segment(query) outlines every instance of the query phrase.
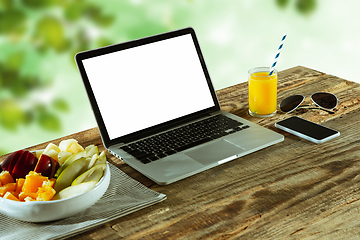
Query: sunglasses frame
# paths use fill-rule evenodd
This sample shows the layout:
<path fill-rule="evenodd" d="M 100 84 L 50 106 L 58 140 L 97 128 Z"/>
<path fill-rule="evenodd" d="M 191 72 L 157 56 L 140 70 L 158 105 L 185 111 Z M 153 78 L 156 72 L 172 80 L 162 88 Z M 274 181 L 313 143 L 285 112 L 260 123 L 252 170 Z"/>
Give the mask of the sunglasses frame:
<path fill-rule="evenodd" d="M 300 107 L 309 107 L 308 109 L 318 109 L 323 110 L 331 114 L 334 114 L 334 112 L 330 110 L 332 110 L 337 107 L 339 101 L 336 95 L 332 93 L 326 92 L 314 92 L 316 93 L 306 94 L 297 94 L 289 96 L 285 98 L 280 102 L 279 107 L 280 111 L 284 113 L 290 113 L 299 108 Z M 332 108 L 326 108 L 321 106 L 314 100 L 312 96 L 315 94 L 319 94 L 317 93 L 324 93 L 329 94 L 335 97 L 336 101 L 336 103 L 334 107 Z M 302 96 L 303 98 L 301 102 L 295 107 L 291 110 L 287 112 L 282 111 L 281 108 L 281 103 L 286 99 L 293 96 Z M 310 96 L 311 101 L 317 106 L 315 107 L 311 107 L 313 105 L 302 105 L 307 96 L 308 97 Z"/>

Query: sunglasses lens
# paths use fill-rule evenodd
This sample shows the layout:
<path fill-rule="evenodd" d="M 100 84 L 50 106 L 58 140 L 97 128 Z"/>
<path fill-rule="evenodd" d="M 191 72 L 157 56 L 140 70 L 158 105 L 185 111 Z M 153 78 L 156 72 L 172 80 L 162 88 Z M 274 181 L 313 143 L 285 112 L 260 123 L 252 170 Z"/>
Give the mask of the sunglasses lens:
<path fill-rule="evenodd" d="M 311 97 L 314 102 L 319 106 L 326 109 L 332 109 L 336 107 L 337 105 L 337 99 L 335 95 L 328 93 L 316 93 L 311 96 Z"/>
<path fill-rule="evenodd" d="M 280 106 L 281 111 L 285 112 L 289 112 L 293 110 L 299 106 L 303 100 L 305 98 L 301 95 L 295 95 L 288 97 L 281 101 Z"/>

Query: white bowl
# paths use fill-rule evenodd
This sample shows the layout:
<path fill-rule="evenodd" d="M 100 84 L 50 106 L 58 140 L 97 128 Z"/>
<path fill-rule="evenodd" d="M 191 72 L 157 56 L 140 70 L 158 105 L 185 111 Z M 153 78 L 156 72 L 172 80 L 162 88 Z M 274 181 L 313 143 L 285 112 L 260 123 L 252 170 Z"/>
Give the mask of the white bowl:
<path fill-rule="evenodd" d="M 42 222 L 58 220 L 72 216 L 90 207 L 101 198 L 106 191 L 109 185 L 111 175 L 108 163 L 103 176 L 94 188 L 84 193 L 70 198 L 57 200 L 43 201 L 19 202 L 17 201 L 0 198 L 0 213 L 19 220 L 30 222 Z"/>

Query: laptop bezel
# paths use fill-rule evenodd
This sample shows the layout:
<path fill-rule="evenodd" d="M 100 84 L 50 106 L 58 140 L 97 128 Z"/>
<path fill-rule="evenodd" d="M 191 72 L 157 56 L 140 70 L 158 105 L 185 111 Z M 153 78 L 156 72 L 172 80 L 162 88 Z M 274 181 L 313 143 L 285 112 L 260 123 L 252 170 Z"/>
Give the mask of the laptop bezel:
<path fill-rule="evenodd" d="M 155 134 L 159 132 L 164 131 L 206 115 L 220 110 L 220 105 L 218 100 L 207 69 L 194 29 L 190 27 L 182 29 L 151 36 L 126 42 L 86 51 L 80 52 L 75 55 L 75 60 L 91 105 L 104 145 L 107 148 L 115 144 L 126 143 Z M 123 136 L 110 140 L 108 132 L 92 89 L 83 64 L 83 60 L 131 48 L 164 40 L 184 35 L 191 34 L 206 80 L 214 102 L 214 106 L 164 123 Z"/>

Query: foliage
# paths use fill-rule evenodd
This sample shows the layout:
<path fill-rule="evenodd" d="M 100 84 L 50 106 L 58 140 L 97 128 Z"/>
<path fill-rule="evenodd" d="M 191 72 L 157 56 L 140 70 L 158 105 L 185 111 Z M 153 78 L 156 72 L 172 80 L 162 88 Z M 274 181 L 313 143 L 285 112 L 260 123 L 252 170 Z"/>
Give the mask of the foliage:
<path fill-rule="evenodd" d="M 57 131 L 61 130 L 60 114 L 68 112 L 71 107 L 67 99 L 55 95 L 45 101 L 38 98 L 31 99 L 32 92 L 36 92 L 40 95 L 48 90 L 54 83 L 54 79 L 45 77 L 42 73 L 49 54 L 56 56 L 66 55 L 75 67 L 73 57 L 77 52 L 114 43 L 106 34 L 106 30 L 111 28 L 115 23 L 116 18 L 128 19 L 126 23 L 121 25 L 122 30 L 127 36 L 126 40 L 140 37 L 168 30 L 158 21 L 147 19 L 144 8 L 135 7 L 127 1 L 116 3 L 121 6 L 119 15 L 104 13 L 103 2 L 98 1 L 72 0 L 0 0 L 0 50 L 2 54 L 0 61 L 0 126 L 10 131 L 15 131 L 22 125 L 36 123 L 46 131 Z M 105 1 L 107 5 L 112 3 Z"/>
<path fill-rule="evenodd" d="M 87 1 L 81 0 L 74 1 L 68 0 L 64 1 L 58 0 L 0 0 L 0 7 L 0 47 L 2 54 L 0 61 L 0 126 L 13 132 L 21 125 L 35 122 L 46 131 L 57 131 L 61 129 L 61 124 L 58 114 L 70 111 L 70 106 L 65 99 L 53 96 L 55 99 L 45 102 L 35 98 L 29 105 L 29 100 L 31 93 L 37 90 L 46 91 L 53 83 L 54 79 L 46 79 L 40 74 L 43 70 L 45 56 L 50 52 L 54 52 L 59 55 L 72 53 L 87 49 L 90 45 L 88 40 L 83 37 L 84 27 L 77 22 L 82 18 L 86 18 L 89 23 L 104 28 L 112 24 L 114 17 L 103 14 L 99 6 Z M 74 31 L 75 35 L 70 35 L 66 29 Z M 107 39 L 101 38 L 98 42 L 105 43 Z"/>
<path fill-rule="evenodd" d="M 316 6 L 316 1 L 314 0 L 296 0 L 295 3 L 295 9 L 300 13 L 304 15 L 310 14 L 315 10 Z M 281 8 L 284 8 L 288 6 L 290 1 L 291 0 L 275 0 L 277 5 Z"/>

